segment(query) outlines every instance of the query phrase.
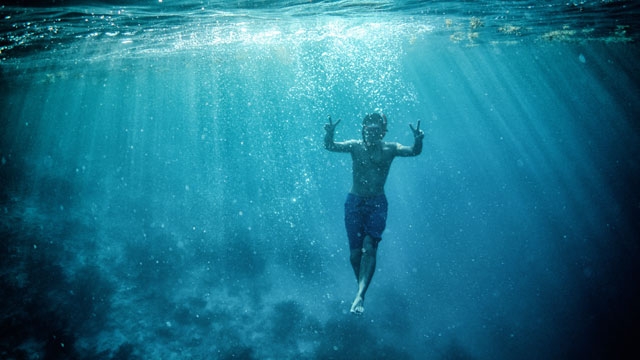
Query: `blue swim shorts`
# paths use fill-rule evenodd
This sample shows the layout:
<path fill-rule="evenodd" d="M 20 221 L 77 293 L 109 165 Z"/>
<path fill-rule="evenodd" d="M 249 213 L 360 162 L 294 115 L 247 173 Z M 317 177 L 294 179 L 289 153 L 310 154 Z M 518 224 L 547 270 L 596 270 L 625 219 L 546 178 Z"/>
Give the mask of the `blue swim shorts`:
<path fill-rule="evenodd" d="M 376 247 L 381 240 L 381 236 L 386 226 L 388 206 L 387 200 L 385 194 L 369 197 L 362 197 L 349 193 L 345 205 L 345 224 L 349 242 L 350 249 L 361 249 L 363 246 L 363 242 L 366 235 L 369 235 L 375 242 Z"/>

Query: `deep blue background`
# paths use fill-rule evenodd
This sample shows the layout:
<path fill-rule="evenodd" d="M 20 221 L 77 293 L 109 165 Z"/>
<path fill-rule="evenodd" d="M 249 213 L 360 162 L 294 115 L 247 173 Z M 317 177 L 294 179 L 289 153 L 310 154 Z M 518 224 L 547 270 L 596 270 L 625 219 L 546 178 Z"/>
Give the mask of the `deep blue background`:
<path fill-rule="evenodd" d="M 237 27 L 226 42 L 153 52 L 123 44 L 100 47 L 100 38 L 77 41 L 75 55 L 3 66 L 1 164 L 2 195 L 2 354 L 10 358 L 36 353 L 49 358 L 459 358 L 463 359 L 564 358 L 603 358 L 628 352 L 637 330 L 639 197 L 639 78 L 635 43 L 530 41 L 496 44 L 413 31 L 417 24 L 379 23 L 369 19 L 355 25 L 335 18 L 327 23 L 311 20 L 301 28 L 317 26 L 325 36 L 312 37 L 284 24 L 278 32 Z M 349 157 L 322 149 L 323 125 L 328 115 L 342 119 L 336 139 L 358 138 L 363 115 L 381 107 L 390 118 L 388 140 L 411 144 L 410 124 L 420 120 L 426 134 L 423 155 L 395 160 L 386 188 L 391 211 L 364 317 L 355 319 L 347 311 L 357 288 L 349 265 L 342 206 L 351 181 Z"/>

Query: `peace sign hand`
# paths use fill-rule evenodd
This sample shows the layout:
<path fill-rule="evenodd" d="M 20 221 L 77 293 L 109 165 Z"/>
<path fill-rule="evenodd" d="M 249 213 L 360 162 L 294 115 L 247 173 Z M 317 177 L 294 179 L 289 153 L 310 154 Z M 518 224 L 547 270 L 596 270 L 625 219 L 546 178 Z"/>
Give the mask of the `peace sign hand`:
<path fill-rule="evenodd" d="M 336 127 L 341 121 L 341 119 L 334 123 L 332 121 L 331 116 L 328 116 L 328 119 L 329 123 L 326 123 L 324 126 L 325 131 L 333 133 L 334 132 Z"/>
<path fill-rule="evenodd" d="M 420 131 L 420 120 L 418 120 L 417 125 L 415 129 L 413 128 L 412 124 L 409 124 L 410 127 L 413 133 L 415 140 L 422 140 L 424 137 L 424 133 L 421 129 Z"/>

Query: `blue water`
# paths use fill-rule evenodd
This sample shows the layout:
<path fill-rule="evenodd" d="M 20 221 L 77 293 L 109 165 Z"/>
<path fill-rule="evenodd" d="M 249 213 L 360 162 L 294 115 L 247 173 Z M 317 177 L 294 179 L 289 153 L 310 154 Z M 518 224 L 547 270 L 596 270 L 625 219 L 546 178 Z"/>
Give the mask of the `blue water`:
<path fill-rule="evenodd" d="M 0 148 L 1 255 L 0 350 L 1 358 L 100 359 L 569 359 L 636 358 L 638 330 L 640 197 L 640 71 L 638 67 L 638 5 L 636 1 L 568 2 L 490 1 L 476 2 L 304 1 L 165 2 L 44 2 L 33 8 L 15 0 L 0 8 L 1 123 Z M 411 144 L 410 124 L 420 121 L 426 137 L 420 157 L 395 159 L 386 187 L 390 214 L 378 255 L 378 268 L 367 296 L 365 315 L 355 318 L 348 311 L 356 292 L 343 222 L 343 203 L 351 185 L 350 156 L 327 152 L 322 146 L 326 118 L 342 119 L 335 139 L 359 138 L 361 117 L 379 107 L 390 118 L 387 140 Z"/>

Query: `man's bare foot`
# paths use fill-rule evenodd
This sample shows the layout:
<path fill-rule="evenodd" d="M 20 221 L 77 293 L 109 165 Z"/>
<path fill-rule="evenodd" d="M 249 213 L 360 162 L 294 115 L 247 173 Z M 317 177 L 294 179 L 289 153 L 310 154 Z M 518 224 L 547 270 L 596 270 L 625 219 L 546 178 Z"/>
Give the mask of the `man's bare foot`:
<path fill-rule="evenodd" d="M 351 308 L 350 312 L 354 314 L 359 315 L 363 314 L 364 310 L 363 303 L 364 299 L 362 297 L 358 296 L 357 296 L 352 305 Z"/>

